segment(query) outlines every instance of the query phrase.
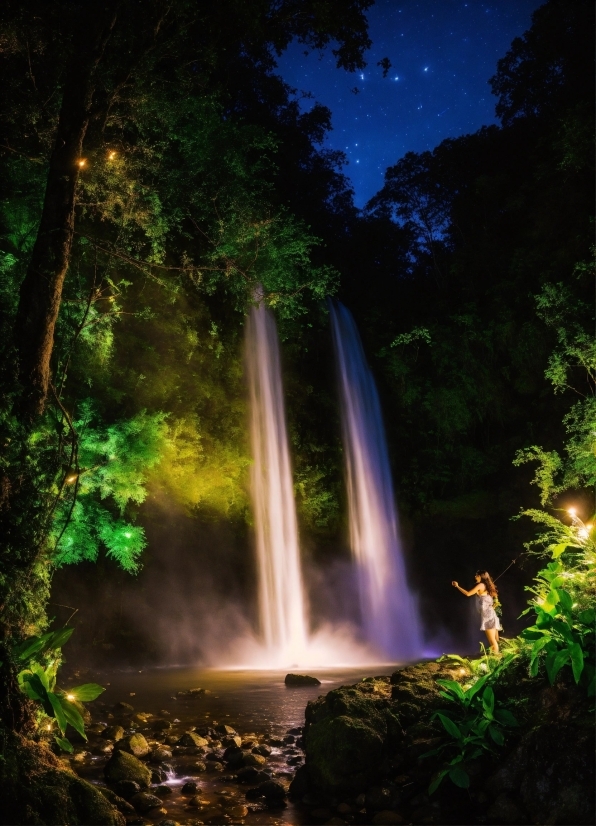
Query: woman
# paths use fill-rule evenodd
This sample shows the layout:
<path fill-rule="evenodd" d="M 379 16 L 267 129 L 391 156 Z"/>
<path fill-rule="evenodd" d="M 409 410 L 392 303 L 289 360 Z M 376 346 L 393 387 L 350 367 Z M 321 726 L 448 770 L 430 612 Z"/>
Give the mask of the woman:
<path fill-rule="evenodd" d="M 479 601 L 478 606 L 481 619 L 481 630 L 484 630 L 492 651 L 495 655 L 499 653 L 498 638 L 498 632 L 502 629 L 497 615 L 494 608 L 493 600 L 497 598 L 498 593 L 495 585 L 487 571 L 477 571 L 475 575 L 476 585 L 472 590 L 467 591 L 458 585 L 457 581 L 452 581 L 452 586 L 456 587 L 461 593 L 468 597 L 477 595 Z"/>

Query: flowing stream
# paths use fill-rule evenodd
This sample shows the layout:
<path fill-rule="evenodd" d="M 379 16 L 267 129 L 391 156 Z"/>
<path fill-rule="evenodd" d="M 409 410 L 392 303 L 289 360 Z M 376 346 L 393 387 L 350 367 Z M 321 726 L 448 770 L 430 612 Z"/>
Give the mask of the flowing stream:
<path fill-rule="evenodd" d="M 416 599 L 408 587 L 402 550 L 385 434 L 379 398 L 373 376 L 367 364 L 357 328 L 349 310 L 339 302 L 331 302 L 330 307 L 334 346 L 337 362 L 340 392 L 342 427 L 349 506 L 349 527 L 351 548 L 356 564 L 362 622 L 367 640 L 386 656 L 410 660 L 422 655 L 423 649 L 421 627 Z"/>
<path fill-rule="evenodd" d="M 250 432 L 253 460 L 251 483 L 255 524 L 258 578 L 258 596 L 260 627 L 268 666 L 290 666 L 301 661 L 307 646 L 307 611 L 301 569 L 293 486 L 285 417 L 279 347 L 274 318 L 262 302 L 252 308 L 246 325 L 246 348 L 247 370 L 250 398 Z"/>

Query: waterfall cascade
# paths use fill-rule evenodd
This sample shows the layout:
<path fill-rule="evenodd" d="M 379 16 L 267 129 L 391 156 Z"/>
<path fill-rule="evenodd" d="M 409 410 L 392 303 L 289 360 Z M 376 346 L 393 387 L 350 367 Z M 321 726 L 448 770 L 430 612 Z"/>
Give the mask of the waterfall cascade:
<path fill-rule="evenodd" d="M 308 638 L 305 597 L 301 571 L 295 504 L 285 418 L 279 348 L 275 320 L 262 302 L 251 309 L 246 328 L 246 348 L 247 370 L 250 398 L 250 432 L 253 460 L 251 480 L 256 536 L 260 628 L 269 665 L 289 665 L 303 660 Z"/>
<path fill-rule="evenodd" d="M 332 302 L 330 306 L 333 336 L 340 388 L 342 426 L 349 505 L 350 544 L 356 564 L 362 621 L 367 640 L 387 656 L 410 660 L 422 654 L 422 634 L 416 599 L 408 588 L 402 551 L 384 428 L 378 394 L 372 374 L 366 362 L 359 334 L 352 316 L 348 309 L 339 302 Z"/>

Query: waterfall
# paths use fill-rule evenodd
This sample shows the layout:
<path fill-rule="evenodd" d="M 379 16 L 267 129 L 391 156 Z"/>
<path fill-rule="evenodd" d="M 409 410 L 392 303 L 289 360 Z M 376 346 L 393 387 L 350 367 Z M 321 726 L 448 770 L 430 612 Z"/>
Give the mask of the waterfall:
<path fill-rule="evenodd" d="M 308 636 L 304 590 L 302 579 L 293 486 L 284 408 L 279 348 L 275 320 L 262 302 L 251 309 L 246 325 L 246 358 L 250 400 L 250 432 L 253 461 L 251 472 L 251 489 L 253 501 L 256 539 L 260 629 L 269 665 L 291 665 L 303 658 Z"/>
<path fill-rule="evenodd" d="M 412 659 L 422 654 L 422 634 L 416 599 L 408 587 L 402 551 L 384 428 L 378 394 L 372 374 L 366 362 L 357 328 L 349 310 L 339 302 L 330 302 L 333 338 L 340 386 L 342 428 L 349 507 L 350 544 L 356 564 L 362 621 L 367 640 L 388 656 L 405 659 Z"/>

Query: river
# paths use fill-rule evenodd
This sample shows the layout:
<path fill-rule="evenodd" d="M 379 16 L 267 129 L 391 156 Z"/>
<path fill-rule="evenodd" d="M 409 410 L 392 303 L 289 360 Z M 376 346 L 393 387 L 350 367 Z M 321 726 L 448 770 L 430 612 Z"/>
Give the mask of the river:
<path fill-rule="evenodd" d="M 245 798 L 251 784 L 241 784 L 229 770 L 209 771 L 200 768 L 200 761 L 209 768 L 220 746 L 214 743 L 211 755 L 192 754 L 173 745 L 176 738 L 193 727 L 199 730 L 224 724 L 236 730 L 248 747 L 270 746 L 265 769 L 286 787 L 304 758 L 300 746 L 300 732 L 290 730 L 300 729 L 304 723 L 304 712 L 307 702 L 339 686 L 356 683 L 366 676 L 391 674 L 397 666 L 385 665 L 357 668 L 308 669 L 308 673 L 321 681 L 321 685 L 288 688 L 284 683 L 286 671 L 225 670 L 183 667 L 81 674 L 80 681 L 96 680 L 107 688 L 99 700 L 89 705 L 92 715 L 89 744 L 78 744 L 72 766 L 86 780 L 104 785 L 103 768 L 110 755 L 103 752 L 106 742 L 98 735 L 104 726 L 121 723 L 127 731 L 136 730 L 144 734 L 148 741 L 159 741 L 172 750 L 172 756 L 161 768 L 167 770 L 167 779 L 162 780 L 163 809 L 151 811 L 129 823 L 159 823 L 165 820 L 189 825 L 202 823 L 301 824 L 309 822 L 309 812 L 314 808 L 288 799 L 284 808 L 266 808 L 262 802 Z M 183 783 L 189 779 L 197 781 L 201 804 L 189 805 L 189 796 L 182 793 Z M 155 718 L 168 721 L 172 727 L 160 735 L 151 730 Z M 122 702 L 129 703 L 135 711 L 123 713 L 117 705 Z M 139 713 L 147 716 L 147 721 L 134 717 Z M 181 692 L 204 689 L 191 695 Z M 249 807 L 241 816 L 242 807 Z"/>

